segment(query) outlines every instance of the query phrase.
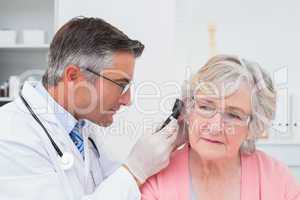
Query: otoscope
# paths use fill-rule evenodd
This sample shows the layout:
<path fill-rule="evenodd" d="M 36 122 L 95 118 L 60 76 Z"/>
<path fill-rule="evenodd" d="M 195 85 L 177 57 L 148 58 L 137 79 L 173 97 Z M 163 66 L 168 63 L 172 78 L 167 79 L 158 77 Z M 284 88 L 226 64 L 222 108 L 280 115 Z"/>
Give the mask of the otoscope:
<path fill-rule="evenodd" d="M 177 120 L 180 115 L 181 112 L 183 107 L 184 107 L 184 103 L 180 99 L 176 99 L 175 103 L 172 109 L 172 114 L 166 119 L 162 125 L 156 132 L 160 131 L 161 130 L 167 125 L 171 122 L 172 119 L 176 119 Z"/>

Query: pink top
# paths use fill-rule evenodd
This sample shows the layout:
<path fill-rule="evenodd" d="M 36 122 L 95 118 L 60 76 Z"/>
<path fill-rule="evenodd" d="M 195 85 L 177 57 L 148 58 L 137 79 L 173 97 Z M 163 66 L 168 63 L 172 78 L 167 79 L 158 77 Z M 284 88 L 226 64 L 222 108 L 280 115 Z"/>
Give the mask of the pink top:
<path fill-rule="evenodd" d="M 241 157 L 241 167 L 242 171 L 241 184 L 241 200 L 300 200 L 300 188 L 286 166 L 268 156 L 264 153 L 260 151 L 257 151 L 249 156 L 245 155 Z M 191 200 L 188 162 L 189 148 L 187 144 L 185 147 L 175 152 L 172 157 L 168 167 L 152 177 L 141 187 L 142 196 L 142 200 Z"/>

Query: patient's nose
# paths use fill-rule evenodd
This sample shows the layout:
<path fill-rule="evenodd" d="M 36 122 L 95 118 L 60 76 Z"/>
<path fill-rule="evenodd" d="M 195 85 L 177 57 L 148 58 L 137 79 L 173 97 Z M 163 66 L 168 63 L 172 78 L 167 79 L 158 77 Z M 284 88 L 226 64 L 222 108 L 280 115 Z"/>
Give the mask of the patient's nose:
<path fill-rule="evenodd" d="M 224 123 L 222 114 L 218 113 L 217 113 L 209 120 L 210 128 L 210 133 L 213 135 L 217 135 L 223 133 L 224 129 Z"/>

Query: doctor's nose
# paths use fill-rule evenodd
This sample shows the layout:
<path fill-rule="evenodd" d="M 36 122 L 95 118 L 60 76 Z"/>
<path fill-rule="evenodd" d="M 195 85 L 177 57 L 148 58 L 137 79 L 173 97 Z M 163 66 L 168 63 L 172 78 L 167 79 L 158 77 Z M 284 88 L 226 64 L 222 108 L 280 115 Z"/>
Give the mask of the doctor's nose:
<path fill-rule="evenodd" d="M 124 106 L 130 106 L 131 102 L 131 91 L 129 88 L 128 91 L 120 96 L 119 101 L 120 104 Z"/>

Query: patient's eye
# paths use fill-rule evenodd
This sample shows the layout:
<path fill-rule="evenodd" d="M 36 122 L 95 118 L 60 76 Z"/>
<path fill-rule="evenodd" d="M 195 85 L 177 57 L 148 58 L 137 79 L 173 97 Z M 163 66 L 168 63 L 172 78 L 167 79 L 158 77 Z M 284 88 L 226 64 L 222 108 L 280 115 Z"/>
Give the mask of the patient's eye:
<path fill-rule="evenodd" d="M 210 111 L 215 109 L 211 106 L 205 105 L 199 105 L 199 107 L 200 109 Z"/>
<path fill-rule="evenodd" d="M 243 118 L 237 114 L 233 113 L 228 113 L 228 116 L 231 118 L 240 120 Z"/>

